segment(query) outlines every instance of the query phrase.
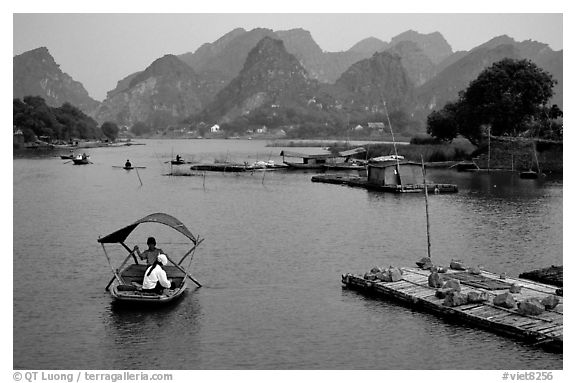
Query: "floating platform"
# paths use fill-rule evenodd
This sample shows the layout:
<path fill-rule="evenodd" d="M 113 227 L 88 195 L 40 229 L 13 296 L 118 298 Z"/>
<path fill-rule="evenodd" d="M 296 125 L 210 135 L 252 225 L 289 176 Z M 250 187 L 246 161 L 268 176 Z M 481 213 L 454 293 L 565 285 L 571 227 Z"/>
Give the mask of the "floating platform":
<path fill-rule="evenodd" d="M 370 281 L 360 275 L 348 274 L 342 275 L 343 287 L 360 291 L 367 294 L 392 299 L 410 306 L 493 332 L 511 337 L 558 352 L 562 352 L 563 344 L 563 298 L 556 294 L 557 287 L 520 278 L 501 277 L 495 274 L 481 270 L 479 276 L 468 272 L 449 269 L 446 273 L 439 274 L 445 279 L 452 277 L 459 280 L 462 295 L 473 291 L 488 294 L 488 301 L 466 304 L 454 307 L 443 306 L 444 299 L 436 296 L 437 288 L 428 286 L 429 271 L 416 268 L 402 267 L 402 280 L 395 282 Z M 517 303 L 529 298 L 541 299 L 555 294 L 560 301 L 557 306 L 538 315 L 521 314 L 517 310 L 496 306 L 491 302 L 495 296 L 507 292 L 513 284 L 521 286 L 520 292 L 512 294 Z"/>
<path fill-rule="evenodd" d="M 198 164 L 192 165 L 190 169 L 196 171 L 204 171 L 225 172 L 245 172 L 251 170 L 247 165 L 243 164 L 229 163 L 223 163 L 219 164 Z"/>
<path fill-rule="evenodd" d="M 425 184 L 388 185 L 377 185 L 369 183 L 366 177 L 350 175 L 326 174 L 316 175 L 311 178 L 312 182 L 328 183 L 335 184 L 341 184 L 353 187 L 361 187 L 372 190 L 396 193 L 419 193 L 424 191 Z M 458 191 L 457 185 L 453 184 L 447 184 L 427 183 L 426 186 L 429 193 L 454 193 Z"/>
<path fill-rule="evenodd" d="M 526 272 L 520 274 L 519 277 L 522 278 L 560 287 L 563 287 L 563 266 L 556 266 L 552 265 L 552 266 L 545 268 L 540 269 Z"/>

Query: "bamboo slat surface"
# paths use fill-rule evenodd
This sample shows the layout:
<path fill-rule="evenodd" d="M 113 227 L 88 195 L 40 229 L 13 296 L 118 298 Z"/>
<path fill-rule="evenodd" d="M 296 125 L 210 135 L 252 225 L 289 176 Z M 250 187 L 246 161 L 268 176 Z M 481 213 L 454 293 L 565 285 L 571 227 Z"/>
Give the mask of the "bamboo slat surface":
<path fill-rule="evenodd" d="M 360 275 L 348 274 L 342 276 L 342 282 L 346 287 L 395 299 L 440 315 L 458 318 L 469 324 L 496 332 L 512 336 L 540 345 L 549 345 L 561 350 L 563 345 L 563 297 L 559 296 L 559 303 L 553 310 L 547 310 L 539 315 L 527 315 L 519 313 L 516 308 L 511 309 L 495 306 L 492 302 L 494 297 L 505 292 L 509 291 L 509 286 L 515 284 L 521 287 L 520 292 L 512 294 L 517 303 L 529 298 L 542 299 L 550 295 L 555 295 L 557 286 L 550 285 L 525 279 L 509 277 L 501 277 L 497 274 L 482 270 L 479 275 L 466 275 L 461 271 L 450 270 L 442 275 L 444 280 L 451 278 L 451 274 L 456 274 L 461 285 L 461 291 L 464 295 L 472 291 L 486 293 L 489 298 L 487 302 L 471 303 L 455 307 L 443 306 L 444 299 L 435 296 L 436 288 L 428 286 L 428 278 L 430 271 L 417 268 L 402 267 L 402 280 L 395 282 L 370 281 L 365 279 Z"/>

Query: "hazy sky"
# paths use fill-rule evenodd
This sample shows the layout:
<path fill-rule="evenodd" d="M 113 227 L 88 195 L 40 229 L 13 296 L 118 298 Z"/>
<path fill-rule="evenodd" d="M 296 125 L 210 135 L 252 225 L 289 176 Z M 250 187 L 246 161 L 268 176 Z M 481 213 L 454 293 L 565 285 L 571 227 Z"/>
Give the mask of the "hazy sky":
<path fill-rule="evenodd" d="M 187 13 L 13 13 L 13 56 L 38 47 L 46 46 L 63 71 L 82 83 L 92 97 L 98 100 L 105 98 L 106 92 L 113 89 L 118 81 L 129 74 L 145 69 L 151 62 L 165 54 L 180 54 L 194 51 L 205 42 L 213 42 L 234 28 L 241 27 L 248 30 L 258 27 L 280 30 L 300 28 L 310 31 L 313 38 L 323 50 L 332 52 L 346 50 L 359 41 L 368 37 L 375 37 L 385 41 L 409 29 L 425 34 L 437 31 L 441 33 L 454 50 L 468 50 L 487 41 L 493 37 L 505 34 L 519 41 L 530 39 L 545 43 L 555 50 L 563 49 L 563 13 L 385 13 L 381 10 L 377 13 L 208 13 L 201 14 Z"/>

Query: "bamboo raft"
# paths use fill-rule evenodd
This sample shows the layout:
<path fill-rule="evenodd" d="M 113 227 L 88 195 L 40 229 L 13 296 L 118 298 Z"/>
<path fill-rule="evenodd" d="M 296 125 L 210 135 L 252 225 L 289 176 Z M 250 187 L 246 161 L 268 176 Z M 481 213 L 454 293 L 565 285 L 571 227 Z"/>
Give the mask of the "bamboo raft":
<path fill-rule="evenodd" d="M 520 274 L 518 277 L 556 286 L 563 287 L 563 266 L 557 266 L 553 265 L 546 268 L 525 272 Z"/>
<path fill-rule="evenodd" d="M 428 286 L 429 271 L 416 268 L 402 267 L 402 279 L 396 282 L 369 281 L 360 275 L 348 274 L 342 275 L 343 287 L 360 291 L 369 294 L 393 299 L 413 307 L 428 311 L 437 315 L 453 319 L 500 334 L 508 336 L 555 351 L 562 352 L 563 342 L 563 297 L 559 297 L 559 304 L 551 310 L 547 310 L 539 315 L 520 314 L 517 310 L 496 306 L 491 302 L 495 296 L 507 292 L 512 284 L 521 285 L 521 292 L 512 294 L 517 302 L 530 298 L 542 299 L 550 295 L 554 295 L 558 287 L 519 278 L 504 277 L 482 270 L 479 275 L 450 269 L 443 275 L 444 279 L 452 277 L 460 280 L 462 294 L 474 291 L 487 293 L 489 298 L 486 302 L 470 303 L 455 307 L 443 306 L 444 299 L 436 297 L 436 288 Z"/>

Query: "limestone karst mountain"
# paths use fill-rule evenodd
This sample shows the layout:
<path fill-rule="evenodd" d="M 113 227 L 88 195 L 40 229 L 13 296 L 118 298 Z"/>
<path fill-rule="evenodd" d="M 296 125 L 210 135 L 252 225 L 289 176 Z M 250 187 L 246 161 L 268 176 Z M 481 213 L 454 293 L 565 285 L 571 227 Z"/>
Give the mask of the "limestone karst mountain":
<path fill-rule="evenodd" d="M 77 107 L 85 113 L 89 115 L 93 114 L 99 105 L 99 102 L 91 98 L 83 85 L 62 71 L 46 47 L 41 47 L 13 57 L 13 98 L 22 98 L 26 96 L 39 96 L 43 98 L 48 106 L 58 107 L 67 102 Z"/>

